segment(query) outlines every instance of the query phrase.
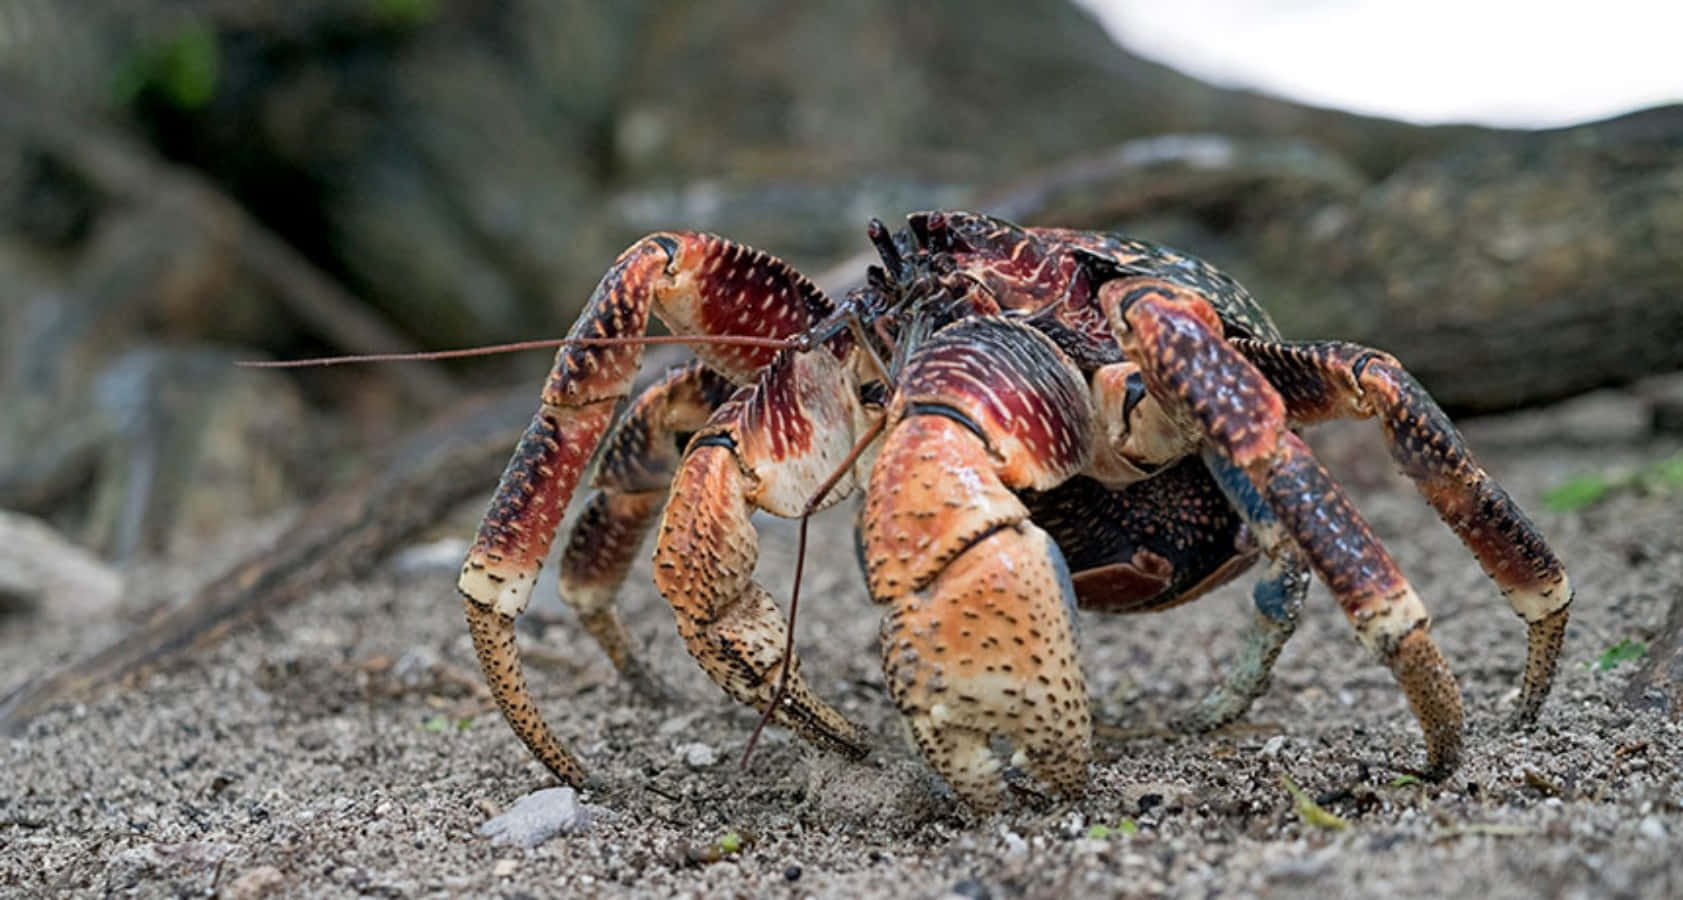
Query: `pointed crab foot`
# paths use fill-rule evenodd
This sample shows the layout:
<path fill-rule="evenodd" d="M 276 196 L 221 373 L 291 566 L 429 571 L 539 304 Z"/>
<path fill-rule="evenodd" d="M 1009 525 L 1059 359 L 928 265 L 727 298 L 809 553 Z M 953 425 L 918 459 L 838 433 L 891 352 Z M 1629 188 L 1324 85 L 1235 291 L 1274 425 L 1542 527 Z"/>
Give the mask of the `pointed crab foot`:
<path fill-rule="evenodd" d="M 1427 749 L 1427 765 L 1423 775 L 1430 780 L 1441 781 L 1458 767 L 1462 753 L 1463 710 L 1459 689 L 1446 661 L 1428 633 L 1425 624 L 1421 623 L 1402 637 L 1388 654 L 1388 663 L 1422 729 Z"/>
<path fill-rule="evenodd" d="M 464 603 L 471 637 L 491 691 L 505 719 L 522 743 L 563 783 L 576 788 L 583 788 L 586 774 L 580 762 L 560 744 L 532 700 L 524 677 L 517 650 L 513 617 L 477 603 L 470 599 Z"/>
<path fill-rule="evenodd" d="M 1525 729 L 1535 724 L 1553 681 L 1565 636 L 1569 615 L 1569 607 L 1563 606 L 1528 624 L 1528 650 L 1519 703 L 1505 725 L 1511 729 Z"/>

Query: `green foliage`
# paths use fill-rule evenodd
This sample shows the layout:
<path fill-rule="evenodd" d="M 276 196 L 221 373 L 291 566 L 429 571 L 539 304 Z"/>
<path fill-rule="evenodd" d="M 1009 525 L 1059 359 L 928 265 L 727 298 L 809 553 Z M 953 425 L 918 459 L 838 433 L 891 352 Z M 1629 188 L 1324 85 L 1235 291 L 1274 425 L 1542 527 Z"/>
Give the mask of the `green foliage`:
<path fill-rule="evenodd" d="M 718 849 L 725 854 L 735 854 L 741 852 L 743 845 L 743 839 L 739 832 L 732 830 L 721 835 L 717 842 Z"/>
<path fill-rule="evenodd" d="M 374 14 L 383 22 L 402 27 L 415 27 L 424 25 L 436 19 L 440 12 L 440 3 L 436 0 L 372 0 Z"/>
<path fill-rule="evenodd" d="M 466 731 L 473 723 L 473 717 L 464 717 L 453 720 L 443 714 L 435 714 L 426 718 L 422 723 L 422 728 L 430 732 L 441 733 L 453 730 L 458 731 Z"/>
<path fill-rule="evenodd" d="M 1132 836 L 1138 832 L 1138 825 L 1134 820 L 1128 817 L 1123 817 L 1114 828 L 1103 824 L 1094 824 L 1088 829 L 1087 837 L 1102 840 L 1107 839 L 1114 834 L 1120 834 L 1126 836 Z"/>
<path fill-rule="evenodd" d="M 1589 473 L 1573 476 L 1544 494 L 1542 499 L 1546 508 L 1556 512 L 1571 512 L 1583 509 L 1601 501 L 1614 492 L 1624 490 L 1644 490 L 1662 493 L 1683 490 L 1683 452 L 1649 464 L 1628 474 L 1600 473 Z"/>
<path fill-rule="evenodd" d="M 1391 780 L 1390 786 L 1397 787 L 1419 784 L 1419 780 L 1416 776 L 1407 774 L 1402 774 Z"/>
<path fill-rule="evenodd" d="M 201 21 L 191 21 L 166 38 L 142 51 L 122 68 L 115 91 L 117 99 L 122 104 L 130 104 L 145 91 L 153 91 L 172 107 L 187 111 L 202 109 L 215 98 L 221 74 L 221 56 L 215 33 Z"/>
<path fill-rule="evenodd" d="M 1597 659 L 1589 665 L 1592 670 L 1599 671 L 1607 671 L 1616 667 L 1621 663 L 1638 659 L 1646 654 L 1646 644 L 1628 639 L 1622 640 L 1603 651 Z"/>
<path fill-rule="evenodd" d="M 1319 805 L 1288 776 L 1281 774 L 1281 782 L 1292 798 L 1296 812 L 1305 823 L 1314 827 L 1326 830 L 1341 830 L 1348 827 L 1347 821 Z"/>
<path fill-rule="evenodd" d="M 1556 512 L 1570 512 L 1585 508 L 1604 498 L 1612 489 L 1613 485 L 1605 476 L 1596 474 L 1587 474 L 1572 477 L 1544 494 L 1542 500 L 1545 507 Z"/>

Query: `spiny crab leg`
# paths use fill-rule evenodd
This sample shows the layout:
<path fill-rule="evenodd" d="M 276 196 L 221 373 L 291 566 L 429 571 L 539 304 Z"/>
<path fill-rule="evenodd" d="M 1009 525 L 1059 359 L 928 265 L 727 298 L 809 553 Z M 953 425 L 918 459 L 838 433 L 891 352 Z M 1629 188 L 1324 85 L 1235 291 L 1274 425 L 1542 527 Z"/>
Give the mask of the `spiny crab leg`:
<path fill-rule="evenodd" d="M 787 626 L 768 591 L 753 579 L 759 544 L 749 516 L 757 509 L 787 518 L 805 513 L 817 487 L 839 470 L 829 501 L 838 500 L 855 490 L 854 435 L 871 431 L 870 413 L 862 406 L 840 359 L 822 349 L 779 356 L 757 381 L 734 395 L 695 436 L 673 484 L 673 498 L 662 519 L 654 557 L 655 584 L 672 608 L 687 649 L 713 681 L 734 698 L 757 709 L 816 746 L 857 757 L 867 753 L 862 731 L 815 695 L 800 674 L 798 658 L 786 644 Z"/>
<path fill-rule="evenodd" d="M 845 478 L 852 478 L 858 463 L 886 427 L 886 419 L 880 417 L 870 424 L 838 466 L 818 487 L 805 503 L 800 513 L 795 564 L 790 595 L 788 619 L 784 639 L 784 659 L 794 658 L 794 635 L 808 543 L 808 532 L 811 516 L 829 502 L 831 492 Z M 771 699 L 744 748 L 740 766 L 746 768 L 764 727 L 771 721 L 774 711 L 782 706 L 788 693 L 793 668 L 786 666 L 781 673 Z"/>
<path fill-rule="evenodd" d="M 629 638 L 614 603 L 643 539 L 660 514 L 680 460 L 680 447 L 689 434 L 702 428 L 713 411 L 736 390 L 736 386 L 696 361 L 666 373 L 633 401 L 604 440 L 592 485 L 595 489 L 573 526 L 560 560 L 559 593 L 624 678 L 648 698 L 663 697 L 664 691 L 634 652 Z"/>
<path fill-rule="evenodd" d="M 583 469 L 611 419 L 615 404 L 628 393 L 643 355 L 640 344 L 618 346 L 562 346 L 544 386 L 539 409 L 516 448 L 464 564 L 458 584 L 477 654 L 499 708 L 522 741 L 560 780 L 578 787 L 584 779 L 583 767 L 557 740 L 530 697 L 515 641 L 513 619 L 526 608 L 531 589 Z M 621 338 L 642 336 L 653 308 L 676 334 L 733 334 L 786 339 L 807 330 L 831 311 L 831 303 L 807 279 L 770 257 L 710 235 L 684 233 L 651 235 L 629 248 L 604 276 L 569 335 L 574 338 Z M 695 352 L 709 367 L 737 381 L 748 381 L 777 353 L 765 347 L 700 345 Z"/>
<path fill-rule="evenodd" d="M 1418 382 L 1390 355 L 1356 345 L 1342 343 L 1280 344 L 1241 339 L 1232 342 L 1275 384 L 1280 386 L 1292 421 L 1306 424 L 1337 416 L 1374 417 L 1380 422 L 1393 457 L 1442 519 L 1459 536 L 1528 628 L 1528 650 L 1520 697 L 1511 723 L 1519 727 L 1534 722 L 1550 689 L 1557 666 L 1573 593 L 1563 565 L 1509 494 L 1477 463 L 1453 423 Z"/>
<path fill-rule="evenodd" d="M 1129 358 L 1140 363 L 1149 391 L 1189 420 L 1223 456 L 1243 470 L 1353 623 L 1363 643 L 1392 670 L 1425 734 L 1428 777 L 1443 778 L 1458 765 L 1462 749 L 1462 708 L 1459 690 L 1446 662 L 1428 633 L 1429 617 L 1422 602 L 1341 489 L 1287 425 L 1285 402 L 1254 365 L 1225 341 L 1221 319 L 1201 296 L 1176 284 L 1143 278 L 1108 281 L 1100 290 L 1100 301 Z"/>

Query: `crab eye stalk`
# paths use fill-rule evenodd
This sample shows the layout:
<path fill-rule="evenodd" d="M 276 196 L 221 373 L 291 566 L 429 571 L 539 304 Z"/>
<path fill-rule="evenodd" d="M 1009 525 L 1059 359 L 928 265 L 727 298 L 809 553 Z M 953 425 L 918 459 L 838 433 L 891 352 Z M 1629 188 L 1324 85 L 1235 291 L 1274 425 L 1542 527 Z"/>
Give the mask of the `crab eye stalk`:
<path fill-rule="evenodd" d="M 886 273 L 896 282 L 902 280 L 905 268 L 904 261 L 888 229 L 880 219 L 872 218 L 867 229 L 867 235 L 882 260 Z"/>

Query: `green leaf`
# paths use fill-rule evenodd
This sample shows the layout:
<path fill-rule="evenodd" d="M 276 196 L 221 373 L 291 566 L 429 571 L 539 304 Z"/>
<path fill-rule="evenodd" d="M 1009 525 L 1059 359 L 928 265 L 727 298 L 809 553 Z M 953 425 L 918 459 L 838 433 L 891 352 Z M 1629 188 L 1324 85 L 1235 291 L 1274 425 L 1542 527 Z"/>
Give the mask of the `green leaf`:
<path fill-rule="evenodd" d="M 739 852 L 742 848 L 743 843 L 741 835 L 735 830 L 725 832 L 718 840 L 718 846 L 721 852 L 728 854 L 734 854 Z"/>
<path fill-rule="evenodd" d="M 1134 820 L 1125 816 L 1120 821 L 1117 827 L 1120 832 L 1125 835 L 1135 835 L 1138 831 L 1138 827 Z"/>
<path fill-rule="evenodd" d="M 152 90 L 166 103 L 178 109 L 188 111 L 202 109 L 215 98 L 221 75 L 221 55 L 216 33 L 203 22 L 190 21 L 160 41 L 145 48 L 121 67 L 115 86 L 116 99 L 123 104 L 133 103 L 144 91 Z"/>
<path fill-rule="evenodd" d="M 1416 776 L 1407 774 L 1402 774 L 1393 779 L 1389 785 L 1393 787 L 1402 787 L 1404 786 L 1418 784 L 1419 780 Z"/>
<path fill-rule="evenodd" d="M 1087 838 L 1100 840 L 1109 839 L 1112 830 L 1107 826 L 1102 824 L 1095 824 L 1090 827 L 1087 832 Z"/>
<path fill-rule="evenodd" d="M 449 730 L 452 726 L 451 720 L 444 716 L 437 713 L 426 718 L 421 725 L 423 729 L 430 732 L 441 733 Z"/>
<path fill-rule="evenodd" d="M 1579 510 L 1589 506 L 1602 499 L 1611 490 L 1612 485 L 1604 476 L 1597 474 L 1587 474 L 1572 477 L 1544 494 L 1542 500 L 1545 507 L 1556 512 L 1569 512 Z"/>
<path fill-rule="evenodd" d="M 1307 825 L 1327 830 L 1341 830 L 1349 826 L 1347 821 L 1323 808 L 1304 792 L 1289 776 L 1281 774 L 1281 782 L 1293 799 L 1296 812 Z"/>
<path fill-rule="evenodd" d="M 1616 667 L 1621 663 L 1641 658 L 1646 652 L 1646 647 L 1643 643 L 1624 639 L 1607 649 L 1601 654 L 1592 666 L 1595 671 L 1607 671 Z"/>

